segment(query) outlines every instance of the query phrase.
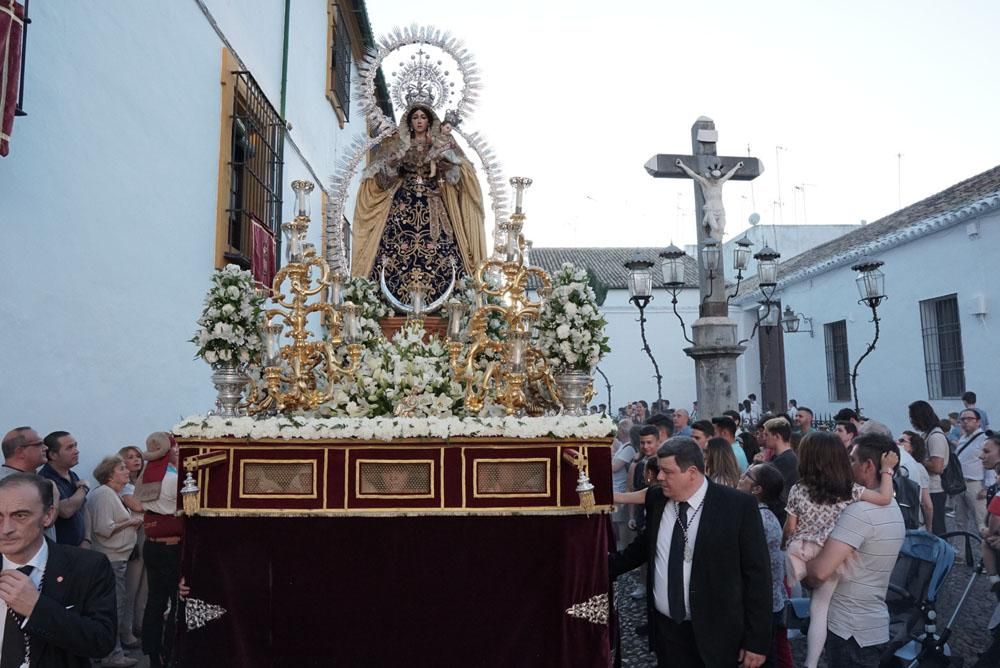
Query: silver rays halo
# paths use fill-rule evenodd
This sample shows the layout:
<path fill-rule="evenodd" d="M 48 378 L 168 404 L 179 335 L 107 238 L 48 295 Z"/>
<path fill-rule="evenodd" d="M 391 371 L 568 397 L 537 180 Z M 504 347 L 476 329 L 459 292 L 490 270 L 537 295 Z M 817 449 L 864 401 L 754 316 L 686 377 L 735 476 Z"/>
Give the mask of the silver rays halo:
<path fill-rule="evenodd" d="M 477 103 L 480 86 L 480 74 L 470 52 L 460 40 L 435 27 L 411 25 L 405 28 L 397 28 L 378 40 L 376 49 L 368 51 L 357 65 L 359 72 L 355 87 L 362 110 L 371 132 L 357 137 L 347 149 L 330 181 L 331 204 L 328 208 L 325 222 L 327 245 L 325 252 L 327 261 L 334 270 L 343 271 L 347 266 L 342 224 L 345 204 L 350 186 L 367 153 L 396 131 L 397 126 L 377 105 L 375 97 L 375 78 L 385 58 L 398 49 L 409 45 L 424 44 L 438 48 L 451 56 L 456 62 L 463 85 L 456 108 L 465 126 Z M 463 137 L 482 162 L 495 225 L 494 242 L 497 243 L 500 225 L 508 216 L 508 197 L 501 166 L 495 153 L 481 133 L 477 132 L 467 133 L 457 128 L 452 131 Z"/>

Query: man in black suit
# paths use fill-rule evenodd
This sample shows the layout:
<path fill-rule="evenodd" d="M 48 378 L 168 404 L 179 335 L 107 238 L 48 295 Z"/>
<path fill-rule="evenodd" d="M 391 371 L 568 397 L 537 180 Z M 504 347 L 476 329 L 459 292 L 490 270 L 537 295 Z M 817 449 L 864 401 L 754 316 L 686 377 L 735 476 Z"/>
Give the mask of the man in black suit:
<path fill-rule="evenodd" d="M 117 624 L 114 576 L 107 558 L 101 553 L 54 543 L 43 536 L 44 529 L 54 521 L 53 492 L 49 482 L 32 473 L 15 473 L 0 480 L 0 552 L 3 556 L 0 574 L 0 617 L 6 621 L 0 630 L 0 668 L 17 667 L 29 664 L 33 667 L 90 667 L 89 657 L 98 658 L 107 655 L 114 647 Z"/>
<path fill-rule="evenodd" d="M 772 602 L 770 565 L 764 532 L 755 500 L 751 496 L 711 482 L 705 477 L 702 453 L 694 439 L 677 436 L 667 441 L 657 452 L 659 486 L 649 487 L 645 500 L 647 527 L 623 552 L 611 554 L 610 567 L 612 578 L 648 562 L 650 575 L 647 585 L 650 648 L 657 653 L 659 667 L 690 668 L 756 668 L 762 665 L 771 645 Z"/>

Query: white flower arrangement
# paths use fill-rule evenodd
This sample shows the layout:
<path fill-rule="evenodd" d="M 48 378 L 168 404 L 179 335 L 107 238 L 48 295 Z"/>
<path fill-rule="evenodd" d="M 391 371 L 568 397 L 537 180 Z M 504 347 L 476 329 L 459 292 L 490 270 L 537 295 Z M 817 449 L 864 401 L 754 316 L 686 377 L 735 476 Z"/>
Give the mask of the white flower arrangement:
<path fill-rule="evenodd" d="M 374 340 L 363 353 L 359 369 L 353 377 L 340 380 L 333 385 L 333 399 L 317 409 L 319 414 L 326 416 L 374 417 L 392 415 L 397 406 L 404 405 L 408 413 L 418 416 L 449 417 L 462 409 L 463 388 L 453 380 L 449 364 L 447 348 L 438 336 L 432 336 L 425 342 L 423 329 L 418 326 L 407 326 L 398 331 L 391 341 L 380 339 Z"/>
<path fill-rule="evenodd" d="M 203 313 L 197 322 L 199 329 L 190 341 L 198 346 L 197 355 L 216 369 L 235 363 L 244 366 L 255 364 L 260 360 L 262 344 L 259 328 L 263 297 L 255 293 L 252 274 L 230 263 L 223 269 L 215 271 L 212 276 L 212 285 L 205 298 Z"/>
<path fill-rule="evenodd" d="M 389 309 L 381 300 L 377 285 L 366 277 L 351 277 L 344 283 L 343 294 L 344 301 L 357 305 L 361 332 L 361 343 L 368 345 L 383 336 L 380 321 L 389 314 Z"/>
<path fill-rule="evenodd" d="M 585 416 L 460 418 L 456 417 L 380 418 L 357 418 L 347 417 L 313 418 L 280 417 L 264 419 L 193 416 L 184 419 L 172 430 L 178 437 L 214 439 L 221 438 L 278 439 L 353 439 L 386 442 L 409 438 L 426 438 L 443 439 L 489 437 L 526 438 L 604 438 L 613 435 L 616 429 L 615 423 L 604 415 Z"/>
<path fill-rule="evenodd" d="M 553 288 L 552 295 L 545 302 L 537 327 L 539 333 L 538 345 L 551 366 L 556 372 L 575 370 L 590 372 L 610 349 L 605 329 L 607 323 L 598 306 L 595 295 L 588 282 L 586 270 L 576 267 L 570 263 L 566 263 L 552 276 Z"/>

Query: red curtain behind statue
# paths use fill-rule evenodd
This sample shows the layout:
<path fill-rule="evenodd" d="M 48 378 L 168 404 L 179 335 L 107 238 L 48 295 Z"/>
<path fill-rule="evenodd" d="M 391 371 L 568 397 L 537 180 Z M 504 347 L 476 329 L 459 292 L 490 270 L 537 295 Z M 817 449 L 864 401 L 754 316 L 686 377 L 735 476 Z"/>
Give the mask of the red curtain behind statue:
<path fill-rule="evenodd" d="M 18 98 L 21 68 L 24 9 L 22 5 L 14 0 L 0 0 L 0 156 L 6 156 L 9 151 L 9 144 Z"/>
<path fill-rule="evenodd" d="M 183 569 L 193 599 L 225 608 L 227 613 L 199 628 L 183 632 L 179 641 L 181 665 L 286 666 L 461 666 L 606 668 L 611 663 L 609 624 L 572 617 L 566 609 L 609 591 L 607 558 L 611 537 L 607 515 L 573 516 L 472 517 L 462 516 L 306 518 L 190 518 L 186 532 Z"/>

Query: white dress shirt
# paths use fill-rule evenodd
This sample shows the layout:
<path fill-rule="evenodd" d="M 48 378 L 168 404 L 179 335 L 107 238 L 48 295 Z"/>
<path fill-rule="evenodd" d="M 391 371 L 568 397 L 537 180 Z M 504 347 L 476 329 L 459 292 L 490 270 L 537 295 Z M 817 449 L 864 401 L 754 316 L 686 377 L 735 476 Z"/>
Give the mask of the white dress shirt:
<path fill-rule="evenodd" d="M 40 589 L 47 562 L 48 550 L 46 541 L 43 539 L 41 546 L 32 558 L 25 564 L 16 563 L 8 559 L 6 555 L 2 555 L 2 570 L 9 570 L 16 569 L 26 565 L 31 565 L 35 568 L 29 576 L 36 588 Z M 8 607 L 6 602 L 0 599 L 0 618 L 4 623 L 0 623 L 0 646 L 2 648 L 5 630 L 5 623 L 8 612 Z M 24 623 L 28 622 L 26 617 Z"/>
<path fill-rule="evenodd" d="M 654 607 L 663 615 L 670 617 L 668 581 L 668 564 L 674 526 L 678 522 L 677 501 L 667 501 L 659 527 L 656 544 L 654 583 L 653 587 Z M 687 512 L 688 525 L 687 536 L 693 554 L 703 509 L 703 503 L 709 483 L 706 477 L 702 484 L 687 501 L 690 507 Z M 691 611 L 689 597 L 692 560 L 683 562 L 683 576 L 686 619 L 691 619 Z"/>

